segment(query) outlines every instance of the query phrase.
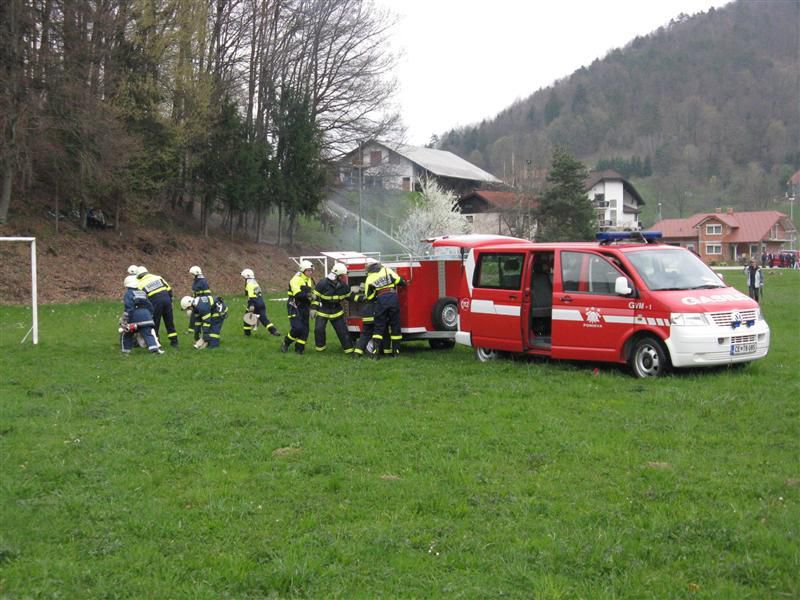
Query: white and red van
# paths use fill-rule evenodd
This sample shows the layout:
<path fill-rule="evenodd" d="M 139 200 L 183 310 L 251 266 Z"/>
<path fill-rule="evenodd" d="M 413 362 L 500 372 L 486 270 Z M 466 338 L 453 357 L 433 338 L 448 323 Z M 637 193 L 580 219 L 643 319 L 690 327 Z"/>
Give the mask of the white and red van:
<path fill-rule="evenodd" d="M 455 341 L 475 348 L 479 361 L 491 360 L 504 351 L 562 359 L 628 363 L 637 377 L 661 376 L 671 368 L 739 364 L 765 357 L 769 349 L 770 331 L 756 302 L 728 285 L 688 249 L 657 243 L 659 232 L 611 232 L 598 235 L 598 243 L 495 243 L 472 248 L 466 258 L 459 301 L 459 325 Z"/>

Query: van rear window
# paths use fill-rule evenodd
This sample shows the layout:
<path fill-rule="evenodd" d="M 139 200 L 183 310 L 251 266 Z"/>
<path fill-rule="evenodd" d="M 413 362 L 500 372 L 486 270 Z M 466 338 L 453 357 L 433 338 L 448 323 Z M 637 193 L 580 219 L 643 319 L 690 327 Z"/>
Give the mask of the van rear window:
<path fill-rule="evenodd" d="M 486 253 L 480 255 L 473 281 L 473 287 L 500 289 L 520 290 L 524 254 L 520 253 Z"/>

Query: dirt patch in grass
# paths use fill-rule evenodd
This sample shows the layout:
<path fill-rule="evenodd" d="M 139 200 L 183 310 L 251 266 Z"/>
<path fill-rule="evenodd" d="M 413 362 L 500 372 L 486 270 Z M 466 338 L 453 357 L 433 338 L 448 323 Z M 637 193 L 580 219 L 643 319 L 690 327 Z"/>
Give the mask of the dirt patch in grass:
<path fill-rule="evenodd" d="M 0 226 L 0 237 L 37 237 L 38 298 L 40 304 L 77 302 L 87 300 L 120 299 L 124 291 L 122 284 L 129 264 L 144 265 L 153 273 L 161 275 L 172 285 L 176 298 L 190 293 L 192 277 L 187 270 L 194 265 L 201 266 L 214 292 L 221 295 L 243 294 L 243 284 L 240 273 L 243 268 L 252 268 L 262 288 L 267 292 L 283 292 L 295 268 L 290 256 L 318 253 L 318 249 L 300 246 L 285 248 L 265 243 L 258 244 L 246 236 L 227 238 L 206 238 L 190 230 L 182 231 L 168 225 L 166 220 L 153 228 L 124 223 L 119 232 L 112 229 L 82 231 L 77 224 L 69 220 L 62 220 L 56 235 L 54 218 L 23 214 L 13 216 L 11 222 Z M 1 242 L 0 250 L 0 304 L 21 304 L 31 302 L 30 248 L 29 244 Z"/>

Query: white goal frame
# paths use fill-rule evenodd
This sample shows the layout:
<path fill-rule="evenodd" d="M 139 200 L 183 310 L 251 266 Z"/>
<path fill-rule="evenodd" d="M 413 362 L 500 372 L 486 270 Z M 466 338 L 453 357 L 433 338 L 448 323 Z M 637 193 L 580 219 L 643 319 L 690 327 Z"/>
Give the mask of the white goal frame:
<path fill-rule="evenodd" d="M 32 343 L 38 346 L 38 298 L 37 275 L 36 242 L 36 237 L 0 237 L 0 242 L 22 242 L 30 244 L 31 252 L 30 256 L 31 266 L 31 295 L 32 317 L 32 326 L 25 335 L 20 343 L 24 343 L 28 336 L 32 334 Z"/>

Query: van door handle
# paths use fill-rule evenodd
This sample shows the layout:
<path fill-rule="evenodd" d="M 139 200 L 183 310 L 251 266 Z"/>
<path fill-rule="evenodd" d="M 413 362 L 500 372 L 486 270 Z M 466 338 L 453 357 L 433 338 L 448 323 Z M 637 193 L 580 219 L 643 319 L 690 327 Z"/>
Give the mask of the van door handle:
<path fill-rule="evenodd" d="M 566 296 L 562 296 L 560 299 L 561 302 L 569 303 L 573 301 L 573 300 L 570 295 L 569 297 L 568 295 Z"/>
<path fill-rule="evenodd" d="M 515 294 L 509 294 L 509 299 L 511 300 L 515 300 L 519 297 Z"/>

